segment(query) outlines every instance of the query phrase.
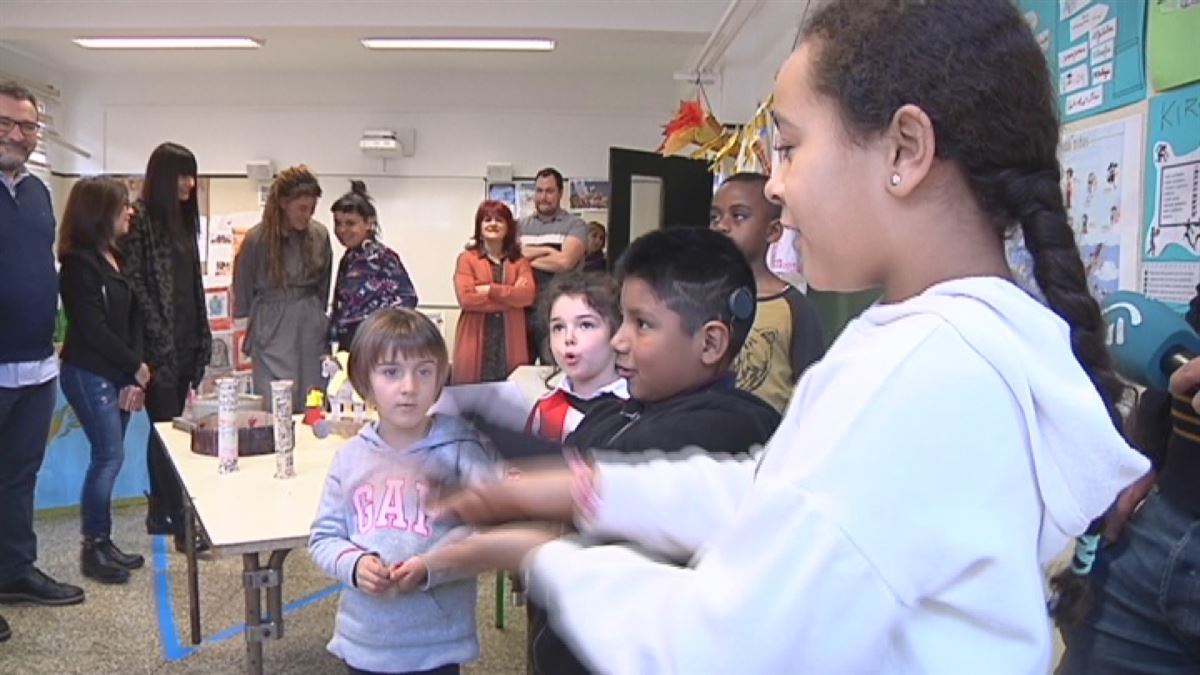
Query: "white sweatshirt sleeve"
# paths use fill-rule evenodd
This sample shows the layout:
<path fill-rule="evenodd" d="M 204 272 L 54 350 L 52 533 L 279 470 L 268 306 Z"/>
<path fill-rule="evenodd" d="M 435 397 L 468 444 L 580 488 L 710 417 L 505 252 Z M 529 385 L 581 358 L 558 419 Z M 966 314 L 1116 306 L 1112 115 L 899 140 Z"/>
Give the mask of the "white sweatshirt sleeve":
<path fill-rule="evenodd" d="M 601 673 L 800 672 L 881 672 L 889 669 L 889 653 L 883 637 L 908 610 L 847 535 L 806 492 L 782 484 L 751 498 L 730 526 L 703 553 L 695 568 L 682 568 L 654 562 L 630 548 L 619 546 L 584 548 L 563 539 L 540 547 L 526 561 L 533 597 L 547 605 L 555 626 L 586 664 Z"/>
<path fill-rule="evenodd" d="M 649 550 L 676 560 L 687 560 L 703 542 L 729 522 L 752 486 L 757 459 L 712 457 L 699 451 L 685 451 L 669 455 L 661 453 L 635 455 L 628 461 L 602 461 L 598 464 L 597 489 L 600 500 L 596 513 L 590 518 L 577 518 L 577 525 L 584 534 L 601 538 L 611 538 L 634 542 Z"/>

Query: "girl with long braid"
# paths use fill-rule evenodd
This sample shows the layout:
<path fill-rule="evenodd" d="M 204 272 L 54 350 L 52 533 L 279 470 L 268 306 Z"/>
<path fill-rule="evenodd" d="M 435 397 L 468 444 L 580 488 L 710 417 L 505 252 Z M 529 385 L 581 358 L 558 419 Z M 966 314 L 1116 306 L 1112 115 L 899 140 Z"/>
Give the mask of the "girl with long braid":
<path fill-rule="evenodd" d="M 548 609 L 552 624 L 589 668 L 605 673 L 730 672 L 765 673 L 962 672 L 1047 673 L 1054 655 L 1045 570 L 1078 536 L 1093 530 L 1120 492 L 1148 469 L 1148 462 L 1123 439 L 1113 403 L 1120 386 L 1110 367 L 1100 312 L 1090 293 L 1059 188 L 1057 101 L 1038 45 L 1012 0 L 830 0 L 803 29 L 801 44 L 779 71 L 774 91 L 778 158 L 765 193 L 783 206 L 783 224 L 795 230 L 810 285 L 835 292 L 882 288 L 882 299 L 856 319 L 798 383 L 783 422 L 757 459 L 725 461 L 700 453 L 632 464 L 573 454 L 559 467 L 447 497 L 439 508 L 475 523 L 572 520 L 585 536 L 558 539 L 555 530 L 516 523 L 466 538 L 441 555 L 527 572 L 530 596 Z M 1015 284 L 1004 253 L 1004 238 L 1022 231 L 1045 305 Z M 653 325 L 636 328 L 653 340 Z"/>

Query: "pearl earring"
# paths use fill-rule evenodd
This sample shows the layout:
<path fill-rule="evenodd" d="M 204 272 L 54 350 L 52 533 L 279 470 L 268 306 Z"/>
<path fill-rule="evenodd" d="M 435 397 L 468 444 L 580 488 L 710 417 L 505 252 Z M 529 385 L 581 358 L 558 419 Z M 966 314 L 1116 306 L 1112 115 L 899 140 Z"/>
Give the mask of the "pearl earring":
<path fill-rule="evenodd" d="M 893 173 L 890 178 L 890 183 L 892 187 L 898 186 L 901 182 L 901 176 L 897 173 Z"/>

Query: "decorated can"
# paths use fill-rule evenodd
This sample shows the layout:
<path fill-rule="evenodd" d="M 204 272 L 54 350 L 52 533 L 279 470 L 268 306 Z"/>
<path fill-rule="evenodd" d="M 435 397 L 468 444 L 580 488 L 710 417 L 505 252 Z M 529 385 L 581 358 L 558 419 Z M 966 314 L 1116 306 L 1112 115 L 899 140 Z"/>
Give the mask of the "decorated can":
<path fill-rule="evenodd" d="M 238 439 L 237 426 L 238 382 L 237 378 L 225 377 L 216 380 L 218 399 L 218 461 L 219 473 L 224 474 L 231 473 L 238 470 Z"/>

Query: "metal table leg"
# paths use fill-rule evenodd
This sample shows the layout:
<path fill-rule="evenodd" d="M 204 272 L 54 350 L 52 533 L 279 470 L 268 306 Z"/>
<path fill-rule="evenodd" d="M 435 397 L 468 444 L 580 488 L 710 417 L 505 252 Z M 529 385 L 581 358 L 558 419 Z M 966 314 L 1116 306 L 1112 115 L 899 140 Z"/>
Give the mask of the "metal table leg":
<path fill-rule="evenodd" d="M 186 571 L 189 608 L 190 638 L 193 645 L 201 644 L 200 610 L 198 583 L 198 570 L 195 546 L 195 523 L 194 510 L 190 499 L 184 496 L 184 532 L 187 569 Z"/>
<path fill-rule="evenodd" d="M 504 630 L 506 625 L 505 616 L 505 576 L 506 572 L 497 570 L 496 575 L 495 602 L 495 625 L 497 629 Z"/>
<path fill-rule="evenodd" d="M 243 584 L 245 591 L 245 635 L 247 651 L 246 670 L 251 675 L 263 675 L 263 641 L 283 638 L 282 584 L 283 580 L 282 566 L 289 550 L 277 550 L 271 552 L 266 569 L 262 567 L 257 553 L 243 554 Z M 267 615 L 262 615 L 262 604 L 264 590 L 267 609 Z"/>

